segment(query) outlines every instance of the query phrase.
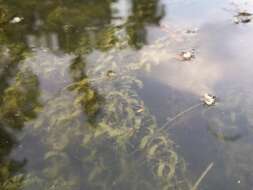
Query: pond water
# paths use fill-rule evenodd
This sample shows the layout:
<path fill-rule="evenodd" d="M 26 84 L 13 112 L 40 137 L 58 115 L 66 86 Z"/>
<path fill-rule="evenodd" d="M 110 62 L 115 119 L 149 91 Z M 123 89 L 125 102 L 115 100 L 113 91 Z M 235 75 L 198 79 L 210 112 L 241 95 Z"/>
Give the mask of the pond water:
<path fill-rule="evenodd" d="M 201 190 L 222 190 L 253 189 L 253 89 L 252 51 L 253 45 L 253 16 L 245 13 L 253 13 L 253 2 L 249 0 L 76 0 L 39 1 L 34 0 L 0 0 L 0 190 L 7 190 L 129 190 L 155 190 Z M 204 105 L 202 98 L 205 93 L 217 96 L 217 102 L 211 106 Z M 190 54 L 190 58 L 184 59 L 184 53 Z"/>

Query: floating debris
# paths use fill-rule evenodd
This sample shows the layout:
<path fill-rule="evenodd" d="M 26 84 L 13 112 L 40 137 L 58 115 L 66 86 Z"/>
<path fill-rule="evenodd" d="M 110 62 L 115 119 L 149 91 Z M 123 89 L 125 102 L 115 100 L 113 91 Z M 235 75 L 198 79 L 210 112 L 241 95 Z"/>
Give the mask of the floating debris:
<path fill-rule="evenodd" d="M 240 20 L 236 17 L 234 17 L 234 22 L 235 24 L 239 24 L 240 22 Z"/>
<path fill-rule="evenodd" d="M 11 24 L 14 24 L 19 23 L 25 19 L 22 17 L 13 17 L 10 21 Z"/>
<path fill-rule="evenodd" d="M 200 30 L 197 28 L 192 28 L 194 29 L 190 29 L 186 30 L 186 33 L 189 34 L 195 34 Z"/>
<path fill-rule="evenodd" d="M 108 72 L 107 70 L 106 76 L 111 79 L 116 77 L 116 72 L 112 71 L 114 70 L 109 70 Z"/>
<path fill-rule="evenodd" d="M 189 61 L 193 59 L 194 57 L 195 59 L 195 56 L 194 51 L 184 51 L 179 54 L 179 59 L 182 61 Z"/>
<path fill-rule="evenodd" d="M 241 11 L 239 12 L 238 13 L 238 14 L 234 16 L 234 23 L 236 24 L 243 23 L 247 23 L 251 22 L 253 14 L 245 11 Z"/>
<path fill-rule="evenodd" d="M 216 96 L 211 95 L 207 93 L 206 92 L 203 96 L 202 101 L 203 101 L 205 105 L 211 106 L 215 104 L 217 100 Z"/>
<path fill-rule="evenodd" d="M 243 23 L 247 23 L 251 22 L 251 18 L 242 18 L 241 21 Z"/>
<path fill-rule="evenodd" d="M 140 113 L 144 112 L 144 108 L 141 108 L 139 109 L 135 112 Z"/>
<path fill-rule="evenodd" d="M 135 105 L 136 114 L 137 113 L 142 113 L 146 110 L 145 109 L 144 105 L 140 104 L 141 105 Z"/>
<path fill-rule="evenodd" d="M 188 60 L 189 59 L 193 57 L 192 53 L 190 52 L 184 52 L 182 55 L 183 58 Z"/>
<path fill-rule="evenodd" d="M 251 13 L 244 11 L 240 11 L 238 14 L 238 16 L 252 16 L 252 13 Z"/>

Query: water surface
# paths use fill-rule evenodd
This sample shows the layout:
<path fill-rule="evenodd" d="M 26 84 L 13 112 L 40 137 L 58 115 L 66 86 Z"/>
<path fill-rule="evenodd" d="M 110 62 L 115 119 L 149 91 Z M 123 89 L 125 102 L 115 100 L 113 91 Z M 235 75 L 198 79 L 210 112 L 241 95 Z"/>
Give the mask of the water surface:
<path fill-rule="evenodd" d="M 204 0 L 137 0 L 119 0 L 39 1 L 0 0 L 0 187 L 4 190 L 40 190 L 129 189 L 191 189 L 208 166 L 213 165 L 196 189 L 220 189 L 224 190 L 253 189 L 252 147 L 253 139 L 253 130 L 252 67 L 252 46 L 253 22 L 234 24 L 234 16 L 240 11 L 253 11 L 252 1 Z M 217 104 L 210 107 L 203 105 L 201 98 L 205 92 L 217 96 Z M 178 56 L 184 51 L 193 51 L 195 55 L 191 61 L 181 61 Z M 16 18 L 20 18 L 20 22 L 12 22 Z"/>

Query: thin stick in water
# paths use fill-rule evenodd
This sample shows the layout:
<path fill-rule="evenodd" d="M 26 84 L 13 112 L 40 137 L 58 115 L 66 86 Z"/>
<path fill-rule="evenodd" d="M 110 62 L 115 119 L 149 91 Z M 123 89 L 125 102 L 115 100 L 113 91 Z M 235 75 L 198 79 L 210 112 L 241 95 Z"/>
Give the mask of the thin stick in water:
<path fill-rule="evenodd" d="M 209 164 L 209 165 L 198 179 L 194 185 L 191 189 L 192 190 L 197 190 L 198 187 L 201 182 L 208 173 L 212 168 L 214 164 L 213 162 Z"/>

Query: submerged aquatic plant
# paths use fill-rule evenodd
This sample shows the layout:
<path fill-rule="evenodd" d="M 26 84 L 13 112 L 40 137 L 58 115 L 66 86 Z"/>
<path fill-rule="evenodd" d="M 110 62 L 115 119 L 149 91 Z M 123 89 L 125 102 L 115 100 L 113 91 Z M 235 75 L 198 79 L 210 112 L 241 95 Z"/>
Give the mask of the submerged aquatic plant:
<path fill-rule="evenodd" d="M 158 124 L 137 92 L 143 86 L 142 81 L 138 79 L 138 73 L 151 68 L 149 57 L 158 58 L 148 52 L 141 57 L 136 56 L 129 47 L 129 45 L 139 50 L 146 42 L 146 24 L 158 24 L 163 14 L 163 9 L 158 9 L 157 1 L 133 1 L 133 15 L 129 17 L 125 28 L 121 30 L 115 26 L 110 24 L 111 18 L 110 1 L 98 1 L 81 5 L 77 2 L 71 2 L 65 0 L 43 3 L 35 1 L 16 2 L 15 6 L 7 3 L 9 8 L 15 10 L 16 6 L 23 9 L 38 10 L 38 15 L 28 12 L 24 16 L 24 20 L 19 24 L 11 26 L 7 24 L 4 29 L 9 33 L 1 33 L 0 41 L 8 44 L 10 50 L 16 55 L 10 59 L 17 65 L 24 56 L 24 51 L 27 47 L 24 42 L 24 36 L 16 34 L 24 33 L 30 34 L 31 30 L 30 25 L 26 23 L 30 20 L 40 20 L 36 17 L 43 17 L 44 24 L 34 24 L 32 31 L 36 37 L 40 37 L 38 28 L 46 32 L 59 32 L 59 43 L 64 53 L 68 53 L 73 60 L 68 66 L 62 59 L 58 64 L 40 62 L 40 64 L 33 60 L 26 61 L 18 67 L 14 75 L 16 79 L 11 81 L 4 90 L 1 99 L 1 121 L 5 124 L 17 129 L 26 126 L 25 132 L 19 137 L 20 141 L 34 137 L 32 150 L 18 149 L 15 154 L 25 154 L 32 168 L 27 172 L 16 171 L 9 174 L 9 164 L 5 164 L 1 169 L 1 175 L 7 171 L 0 183 L 2 189 L 20 189 L 29 190 L 35 188 L 41 190 L 105 189 L 161 189 L 165 190 L 174 189 L 190 189 L 190 185 L 186 177 L 186 170 L 183 159 L 177 154 L 175 144 L 168 132 L 161 131 Z M 42 76 L 47 79 L 47 83 L 61 84 L 59 91 L 55 94 L 51 92 L 53 84 L 48 89 L 40 86 L 37 76 Z M 154 46 L 156 52 L 163 48 L 163 40 L 159 40 Z M 31 56 L 38 56 L 40 49 L 34 48 Z M 5 13 L 1 14 L 0 19 L 6 20 Z M 89 56 L 88 53 L 95 54 L 95 59 Z M 32 152 L 39 153 L 38 159 Z M 70 79 L 65 81 L 67 74 Z M 120 33 L 126 38 L 122 39 Z M 27 67 L 32 70 L 23 69 Z"/>
<path fill-rule="evenodd" d="M 131 57 L 131 52 L 120 49 L 124 42 L 117 47 L 105 53 L 100 52 L 92 64 L 84 57 L 76 57 L 71 64 L 69 72 L 73 79 L 73 82 L 63 87 L 58 94 L 43 102 L 43 107 L 37 116 L 36 120 L 27 122 L 27 133 L 23 136 L 35 136 L 42 143 L 44 157 L 42 161 L 44 170 L 34 170 L 24 177 L 23 188 L 28 189 L 39 183 L 41 187 L 48 187 L 48 189 L 71 189 L 78 187 L 93 189 L 111 189 L 125 186 L 131 189 L 152 189 L 156 188 L 163 189 L 187 189 L 189 184 L 185 177 L 185 170 L 184 163 L 176 151 L 175 144 L 168 133 L 156 133 L 159 128 L 155 119 L 138 95 L 136 89 L 141 88 L 143 84 L 137 77 L 137 73 L 148 67 L 147 63 Z M 108 71 L 116 73 L 113 77 L 108 77 Z M 124 60 L 132 60 L 128 64 L 124 64 Z M 75 169 L 75 163 L 79 164 L 79 169 Z M 57 70 L 51 69 L 52 73 Z M 81 172 L 78 176 L 76 172 Z"/>

